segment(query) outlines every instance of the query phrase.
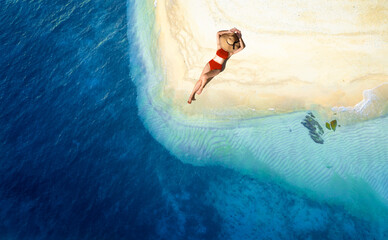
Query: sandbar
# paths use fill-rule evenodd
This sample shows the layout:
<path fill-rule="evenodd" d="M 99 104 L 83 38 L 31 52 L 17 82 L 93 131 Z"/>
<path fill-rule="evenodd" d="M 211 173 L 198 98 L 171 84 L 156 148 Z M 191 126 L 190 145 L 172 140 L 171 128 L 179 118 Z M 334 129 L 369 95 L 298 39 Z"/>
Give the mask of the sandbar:
<path fill-rule="evenodd" d="M 155 4 L 156 27 L 159 37 L 160 54 L 165 76 L 161 95 L 170 99 L 175 108 L 189 115 L 201 113 L 210 115 L 215 112 L 228 112 L 232 109 L 242 113 L 268 114 L 289 112 L 314 108 L 328 111 L 355 106 L 363 100 L 363 91 L 381 86 L 379 90 L 382 96 L 388 96 L 388 1 L 340 1 L 330 2 L 323 0 L 313 1 L 284 1 L 278 0 L 256 1 L 219 0 L 215 1 L 205 0 L 176 0 L 172 1 L 158 0 Z M 216 50 L 216 31 L 237 27 L 241 30 L 246 44 L 246 49 L 232 57 L 227 63 L 225 70 L 211 81 L 193 104 L 188 105 L 186 101 L 205 64 L 214 57 Z M 383 97 L 382 104 L 387 105 L 387 98 Z"/>

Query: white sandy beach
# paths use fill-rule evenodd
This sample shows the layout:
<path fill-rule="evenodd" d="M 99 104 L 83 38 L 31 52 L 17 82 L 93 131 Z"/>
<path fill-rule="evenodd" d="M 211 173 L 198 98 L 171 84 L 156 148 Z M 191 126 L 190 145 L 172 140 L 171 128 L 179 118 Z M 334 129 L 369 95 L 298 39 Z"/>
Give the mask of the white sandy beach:
<path fill-rule="evenodd" d="M 198 112 L 199 108 L 203 112 L 235 108 L 245 108 L 260 112 L 285 112 L 322 107 L 328 110 L 335 106 L 340 107 L 354 106 L 363 100 L 363 91 L 380 86 L 379 90 L 384 106 L 387 102 L 388 83 L 388 1 L 306 1 L 286 1 L 276 0 L 272 1 L 200 0 L 180 0 L 170 1 L 160 0 L 156 3 L 156 21 L 164 70 L 166 75 L 163 92 L 164 97 L 172 99 L 175 106 L 187 114 Z M 186 104 L 187 99 L 205 64 L 216 54 L 216 31 L 236 27 L 241 30 L 247 49 L 229 59 L 225 70 L 208 84 L 203 93 L 190 105 Z"/>

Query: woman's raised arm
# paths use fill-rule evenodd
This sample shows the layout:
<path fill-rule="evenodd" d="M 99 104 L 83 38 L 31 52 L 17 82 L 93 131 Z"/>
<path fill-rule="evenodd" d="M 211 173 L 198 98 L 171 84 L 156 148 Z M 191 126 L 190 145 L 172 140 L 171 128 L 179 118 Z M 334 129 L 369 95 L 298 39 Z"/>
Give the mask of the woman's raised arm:
<path fill-rule="evenodd" d="M 224 34 L 228 33 L 232 33 L 231 32 L 230 30 L 222 30 L 217 32 L 217 37 L 219 37 Z"/>
<path fill-rule="evenodd" d="M 233 33 L 229 30 L 221 30 L 223 31 L 218 31 L 216 36 L 217 42 L 217 49 L 220 49 L 221 48 L 220 41 L 220 36 L 227 33 Z"/>

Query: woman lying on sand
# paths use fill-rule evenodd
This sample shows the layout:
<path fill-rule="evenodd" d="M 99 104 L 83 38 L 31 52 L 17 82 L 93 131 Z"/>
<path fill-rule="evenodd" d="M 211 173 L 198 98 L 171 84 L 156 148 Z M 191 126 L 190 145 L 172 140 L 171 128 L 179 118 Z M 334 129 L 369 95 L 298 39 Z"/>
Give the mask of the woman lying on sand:
<path fill-rule="evenodd" d="M 200 94 L 207 83 L 214 77 L 224 70 L 225 63 L 232 55 L 237 53 L 244 49 L 245 47 L 240 30 L 233 28 L 231 29 L 217 32 L 217 49 L 216 56 L 206 64 L 201 74 L 199 79 L 194 87 L 192 92 L 188 100 L 189 105 L 195 98 L 195 94 Z"/>

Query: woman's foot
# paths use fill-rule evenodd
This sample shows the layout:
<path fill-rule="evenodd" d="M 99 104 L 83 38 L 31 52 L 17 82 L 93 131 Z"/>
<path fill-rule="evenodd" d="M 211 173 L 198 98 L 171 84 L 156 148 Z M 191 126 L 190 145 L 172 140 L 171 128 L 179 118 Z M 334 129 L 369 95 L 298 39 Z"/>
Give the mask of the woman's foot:
<path fill-rule="evenodd" d="M 190 98 L 189 98 L 188 102 L 187 100 L 188 104 L 191 104 L 191 102 L 196 100 L 194 96 Z"/>

